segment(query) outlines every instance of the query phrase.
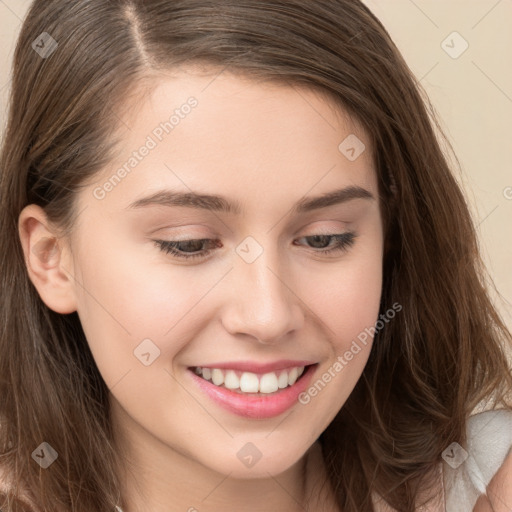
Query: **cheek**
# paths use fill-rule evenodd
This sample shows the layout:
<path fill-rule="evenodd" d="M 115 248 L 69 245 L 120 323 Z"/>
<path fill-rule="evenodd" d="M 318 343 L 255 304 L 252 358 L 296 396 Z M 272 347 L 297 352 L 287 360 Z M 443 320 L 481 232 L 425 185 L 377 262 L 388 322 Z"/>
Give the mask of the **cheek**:
<path fill-rule="evenodd" d="M 351 252 L 345 259 L 332 265 L 325 265 L 321 271 L 316 273 L 310 272 L 312 276 L 306 284 L 303 296 L 307 297 L 307 303 L 311 305 L 311 309 L 320 317 L 326 327 L 326 332 L 337 355 L 349 349 L 351 342 L 370 327 L 374 326 L 378 318 L 382 288 L 382 246 L 378 237 L 361 242 L 359 250 Z"/>
<path fill-rule="evenodd" d="M 308 303 L 318 316 L 325 327 L 324 331 L 330 342 L 329 356 L 318 372 L 310 386 L 299 398 L 299 403 L 308 409 L 310 414 L 317 419 L 318 430 L 313 435 L 318 435 L 329 424 L 348 398 L 360 377 L 368 360 L 373 341 L 374 328 L 378 319 L 382 286 L 382 260 L 380 239 L 376 237 L 376 242 L 355 253 L 333 269 L 327 270 L 324 277 L 315 276 L 317 285 L 316 290 L 309 284 L 312 291 Z"/>
<path fill-rule="evenodd" d="M 142 342 L 149 339 L 151 343 L 145 342 L 151 353 L 151 359 L 160 353 L 169 361 L 186 343 L 192 334 L 191 328 L 197 330 L 201 320 L 195 315 L 198 302 L 218 280 L 218 276 L 202 273 L 201 281 L 191 267 L 167 265 L 159 253 L 150 245 L 139 251 L 113 245 L 88 251 L 87 257 L 82 260 L 76 278 L 82 285 L 77 287 L 78 301 L 78 312 L 82 326 L 99 369 L 108 385 L 114 383 L 128 370 L 138 370 L 142 365 L 134 353 Z M 155 366 L 160 366 L 164 358 L 162 357 Z"/>
<path fill-rule="evenodd" d="M 365 266 L 359 265 L 351 270 L 349 274 L 343 276 L 343 280 L 338 287 L 334 288 L 329 295 L 331 299 L 323 306 L 330 307 L 330 315 L 332 319 L 332 329 L 338 335 L 334 344 L 337 353 L 347 350 L 353 340 L 370 327 L 375 325 L 379 311 L 381 294 L 382 278 L 379 261 L 374 265 Z"/>

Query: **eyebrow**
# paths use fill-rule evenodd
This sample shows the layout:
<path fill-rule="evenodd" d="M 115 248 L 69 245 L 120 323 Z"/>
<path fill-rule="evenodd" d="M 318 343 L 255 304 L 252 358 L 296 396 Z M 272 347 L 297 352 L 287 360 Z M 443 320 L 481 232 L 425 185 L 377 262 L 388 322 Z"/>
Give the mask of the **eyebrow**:
<path fill-rule="evenodd" d="M 135 209 L 150 206 L 177 206 L 216 211 L 236 215 L 241 215 L 243 211 L 241 204 L 237 201 L 230 201 L 225 197 L 217 195 L 204 194 L 192 192 L 180 192 L 169 190 L 161 190 L 150 195 L 139 199 L 129 205 L 128 209 Z M 358 186 L 350 186 L 345 188 L 335 190 L 315 197 L 303 198 L 293 205 L 291 212 L 293 214 L 300 214 L 342 203 L 355 199 L 362 199 L 373 200 L 376 198 L 367 190 Z"/>

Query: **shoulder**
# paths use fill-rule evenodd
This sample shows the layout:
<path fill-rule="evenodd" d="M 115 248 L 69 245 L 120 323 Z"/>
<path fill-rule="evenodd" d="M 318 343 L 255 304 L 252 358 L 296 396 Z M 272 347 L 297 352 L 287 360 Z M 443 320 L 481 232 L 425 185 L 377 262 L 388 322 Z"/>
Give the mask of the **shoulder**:
<path fill-rule="evenodd" d="M 508 454 L 504 462 L 491 480 L 486 490 L 486 494 L 480 496 L 475 505 L 473 512 L 510 512 L 512 508 L 512 449 Z"/>
<path fill-rule="evenodd" d="M 487 503 L 498 500 L 510 500 L 510 491 L 504 483 L 512 481 L 512 458 L 510 454 L 512 445 L 512 410 L 502 409 L 483 412 L 470 417 L 467 426 L 467 444 L 465 449 L 455 443 L 447 457 L 445 453 L 443 468 L 447 511 L 458 510 L 462 504 L 464 510 L 471 510 L 484 512 L 493 508 L 481 508 Z M 500 510 L 496 504 L 494 510 Z"/>
<path fill-rule="evenodd" d="M 439 499 L 445 503 L 433 503 L 423 512 L 459 512 L 463 510 L 469 512 L 511 512 L 512 505 L 512 410 L 501 409 L 482 412 L 469 417 L 467 424 L 467 441 L 465 449 L 456 442 L 448 447 L 443 454 L 444 461 L 440 466 L 441 477 Z M 375 493 L 373 497 L 375 512 L 397 512 Z"/>
<path fill-rule="evenodd" d="M 499 410 L 487 411 L 470 417 L 467 429 L 467 460 L 471 475 L 475 485 L 479 485 L 480 490 L 484 493 L 488 484 L 504 463 L 512 447 L 512 410 L 503 409 Z"/>

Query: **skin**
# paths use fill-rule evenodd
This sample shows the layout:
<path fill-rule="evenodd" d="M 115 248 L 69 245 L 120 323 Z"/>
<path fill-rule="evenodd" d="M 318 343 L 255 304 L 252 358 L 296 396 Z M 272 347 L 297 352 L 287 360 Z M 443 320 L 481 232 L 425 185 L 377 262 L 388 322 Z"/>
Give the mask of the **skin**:
<path fill-rule="evenodd" d="M 512 451 L 509 454 L 498 471 L 491 480 L 487 488 L 487 495 L 480 497 L 474 507 L 473 512 L 510 512 L 512 509 Z"/>
<path fill-rule="evenodd" d="M 383 230 L 376 175 L 367 134 L 343 112 L 336 111 L 327 99 L 309 89 L 253 81 L 224 73 L 220 75 L 185 72 L 157 78 L 150 95 L 129 102 L 119 133 L 123 141 L 116 159 L 78 194 L 76 206 L 80 213 L 70 238 L 61 237 L 38 206 L 28 205 L 20 215 L 19 228 L 30 277 L 46 306 L 61 314 L 77 311 L 99 370 L 111 392 L 112 416 L 117 442 L 128 461 L 122 465 L 123 512 L 183 510 L 214 511 L 304 510 L 301 505 L 311 496 L 311 510 L 335 510 L 328 485 L 319 493 L 325 474 L 317 439 L 346 401 L 366 365 L 372 339 L 306 406 L 298 403 L 281 415 L 270 419 L 245 419 L 221 408 L 199 390 L 188 374 L 188 366 L 207 366 L 215 361 L 302 359 L 318 362 L 314 383 L 345 353 L 360 333 L 377 322 L 382 283 Z M 150 206 L 130 210 L 130 203 L 163 188 L 217 194 L 239 201 L 245 212 L 244 216 L 175 206 Z M 199 103 L 103 200 L 93 194 L 145 142 L 148 135 L 192 95 Z M 303 214 L 290 215 L 295 201 L 353 185 L 367 189 L 375 199 L 356 199 Z M 222 244 L 205 257 L 186 262 L 160 250 L 152 240 L 201 239 L 219 240 Z M 355 231 L 355 243 L 343 251 L 322 256 L 321 249 L 335 240 L 316 243 L 307 236 Z M 351 133 L 366 144 L 366 150 L 354 161 L 349 161 L 337 147 Z M 160 356 L 147 367 L 134 356 L 134 349 L 147 337 L 159 348 Z M 246 263 L 235 250 L 248 235 L 254 238 L 264 251 L 253 263 Z M 250 469 L 239 461 L 237 452 L 250 441 L 263 455 Z M 305 487 L 300 474 L 309 458 Z M 316 498 L 329 504 L 323 509 L 315 502 Z"/>

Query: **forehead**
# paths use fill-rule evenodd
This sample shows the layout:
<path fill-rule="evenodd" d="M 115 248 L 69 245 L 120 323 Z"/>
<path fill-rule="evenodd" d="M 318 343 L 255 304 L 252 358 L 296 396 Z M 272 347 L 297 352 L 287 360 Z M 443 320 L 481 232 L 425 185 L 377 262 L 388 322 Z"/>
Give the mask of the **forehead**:
<path fill-rule="evenodd" d="M 154 77 L 141 94 L 133 94 L 122 102 L 118 112 L 122 120 L 117 135 L 120 142 L 117 157 L 96 178 L 95 184 L 103 184 L 123 168 L 122 179 L 109 191 L 107 204 L 115 201 L 125 206 L 143 192 L 156 191 L 164 186 L 185 191 L 195 190 L 237 196 L 243 204 L 245 198 L 259 198 L 255 204 L 262 205 L 269 190 L 280 190 L 281 194 L 266 197 L 270 201 L 289 195 L 298 199 L 314 188 L 317 194 L 335 187 L 357 185 L 375 190 L 376 184 L 370 141 L 359 123 L 348 115 L 328 94 L 321 89 L 245 77 L 226 72 L 198 71 L 194 69 L 182 69 L 178 72 Z M 358 154 L 356 159 L 346 151 L 355 149 Z"/>

